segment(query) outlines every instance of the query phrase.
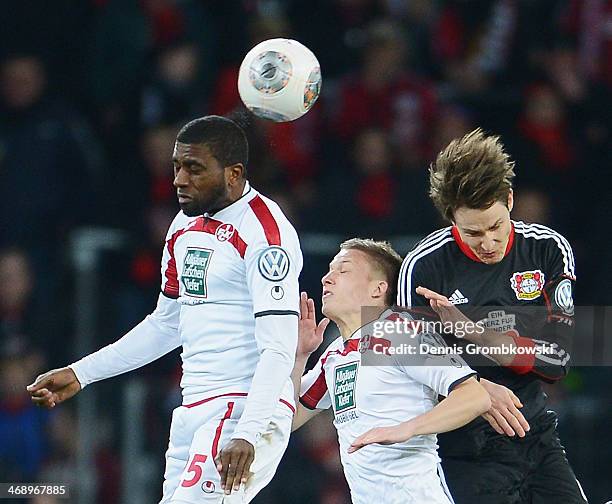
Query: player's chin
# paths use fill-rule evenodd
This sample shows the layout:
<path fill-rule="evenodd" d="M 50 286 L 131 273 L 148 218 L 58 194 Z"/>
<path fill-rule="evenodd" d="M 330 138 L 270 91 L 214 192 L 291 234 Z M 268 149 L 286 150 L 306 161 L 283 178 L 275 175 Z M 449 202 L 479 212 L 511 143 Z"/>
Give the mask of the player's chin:
<path fill-rule="evenodd" d="M 504 256 L 503 253 L 496 253 L 492 254 L 477 254 L 479 259 L 484 263 L 487 264 L 494 264 L 498 263 L 502 260 Z"/>
<path fill-rule="evenodd" d="M 499 263 L 503 258 L 503 255 L 496 255 L 492 257 L 480 257 L 481 261 L 485 264 L 489 264 L 490 265 Z"/>
<path fill-rule="evenodd" d="M 333 314 L 331 303 L 324 298 L 322 301 L 322 313 L 325 317 L 330 318 Z"/>
<path fill-rule="evenodd" d="M 186 216 L 190 217 L 194 217 L 200 215 L 201 215 L 200 209 L 198 207 L 193 201 L 189 201 L 191 202 L 186 202 L 180 203 L 179 201 L 179 205 L 182 211 Z"/>

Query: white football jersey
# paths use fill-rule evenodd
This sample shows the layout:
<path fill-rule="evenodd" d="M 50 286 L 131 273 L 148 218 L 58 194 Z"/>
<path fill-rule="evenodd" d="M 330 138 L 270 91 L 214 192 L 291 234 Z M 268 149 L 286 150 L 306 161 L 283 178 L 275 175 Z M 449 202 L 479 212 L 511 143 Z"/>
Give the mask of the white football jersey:
<path fill-rule="evenodd" d="M 357 331 L 346 342 L 340 337 L 333 341 L 321 356 L 316 366 L 302 378 L 300 401 L 308 409 L 333 409 L 335 426 L 338 433 L 341 459 L 354 503 L 382 502 L 387 503 L 413 502 L 415 495 L 424 502 L 447 502 L 437 477 L 438 456 L 436 435 L 416 436 L 406 442 L 389 445 L 372 444 L 350 454 L 346 452 L 355 438 L 373 428 L 398 424 L 429 411 L 438 403 L 438 395 L 447 396 L 453 387 L 476 373 L 458 356 L 439 355 L 403 357 L 399 355 L 386 357 L 386 365 L 371 365 L 363 352 L 372 349 L 375 345 L 390 346 L 393 338 L 375 338 L 372 321 Z M 427 333 L 415 335 L 417 347 L 420 343 L 445 346 L 444 340 L 436 335 Z M 399 314 L 387 309 L 378 320 L 394 320 Z M 436 476 L 432 484 L 431 475 Z M 426 488 L 436 484 L 437 488 Z M 411 319 L 407 313 L 402 316 Z"/>
<path fill-rule="evenodd" d="M 299 294 L 298 279 L 302 266 L 302 257 L 297 234 L 276 203 L 258 193 L 247 182 L 242 197 L 213 215 L 189 217 L 179 211 L 169 229 L 162 259 L 162 292 L 165 296 L 177 299 L 177 308 L 180 312 L 179 332 L 182 346 L 183 374 L 181 384 L 185 403 L 193 403 L 213 396 L 248 393 L 259 358 L 259 353 L 255 335 L 255 318 L 267 314 L 299 314 Z M 293 405 L 291 382 L 289 378 L 280 397 Z"/>

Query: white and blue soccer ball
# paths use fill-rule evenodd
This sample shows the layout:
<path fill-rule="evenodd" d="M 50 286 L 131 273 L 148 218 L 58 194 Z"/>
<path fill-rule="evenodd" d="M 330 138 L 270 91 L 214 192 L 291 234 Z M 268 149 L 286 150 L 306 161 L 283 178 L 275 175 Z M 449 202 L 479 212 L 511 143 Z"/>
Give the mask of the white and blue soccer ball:
<path fill-rule="evenodd" d="M 281 38 L 262 41 L 248 52 L 240 66 L 238 82 L 239 94 L 246 107 L 257 116 L 277 122 L 293 121 L 308 112 L 319 97 L 322 80 L 319 62 L 314 54 L 304 45 L 294 40 Z"/>

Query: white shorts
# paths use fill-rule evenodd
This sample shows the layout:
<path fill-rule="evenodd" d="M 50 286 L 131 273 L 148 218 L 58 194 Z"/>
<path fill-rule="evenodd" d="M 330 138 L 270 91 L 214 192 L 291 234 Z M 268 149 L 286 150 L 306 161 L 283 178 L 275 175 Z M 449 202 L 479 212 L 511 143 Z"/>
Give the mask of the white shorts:
<path fill-rule="evenodd" d="M 186 504 L 207 503 L 241 504 L 250 502 L 260 490 L 270 482 L 274 475 L 287 446 L 290 434 L 293 414 L 292 407 L 285 401 L 280 401 L 271 419 L 268 429 L 261 437 L 255 447 L 255 457 L 250 469 L 252 474 L 246 485 L 229 496 L 225 496 L 220 485 L 220 476 L 213 461 L 217 453 L 230 439 L 244 408 L 246 400 L 246 394 L 237 395 L 227 394 L 185 406 L 180 406 L 173 411 L 169 444 L 166 454 L 166 467 L 164 476 L 163 495 L 160 504 Z"/>
<path fill-rule="evenodd" d="M 357 479 L 353 476 L 352 484 L 349 482 L 353 504 L 371 504 L 376 501 L 386 504 L 455 504 L 446 484 L 441 465 L 437 464 L 435 468 L 416 474 L 408 473 L 400 478 L 396 477 L 385 477 L 365 475 Z"/>

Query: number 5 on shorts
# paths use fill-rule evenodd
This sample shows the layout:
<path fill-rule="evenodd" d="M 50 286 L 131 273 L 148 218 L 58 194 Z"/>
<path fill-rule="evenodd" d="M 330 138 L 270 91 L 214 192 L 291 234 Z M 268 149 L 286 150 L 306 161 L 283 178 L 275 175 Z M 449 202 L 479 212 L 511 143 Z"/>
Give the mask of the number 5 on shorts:
<path fill-rule="evenodd" d="M 199 454 L 195 454 L 189 466 L 187 471 L 195 473 L 193 477 L 188 480 L 186 479 L 182 481 L 181 486 L 184 487 L 191 487 L 195 485 L 200 479 L 202 475 L 203 470 L 199 463 L 204 464 L 207 459 L 206 455 Z"/>

